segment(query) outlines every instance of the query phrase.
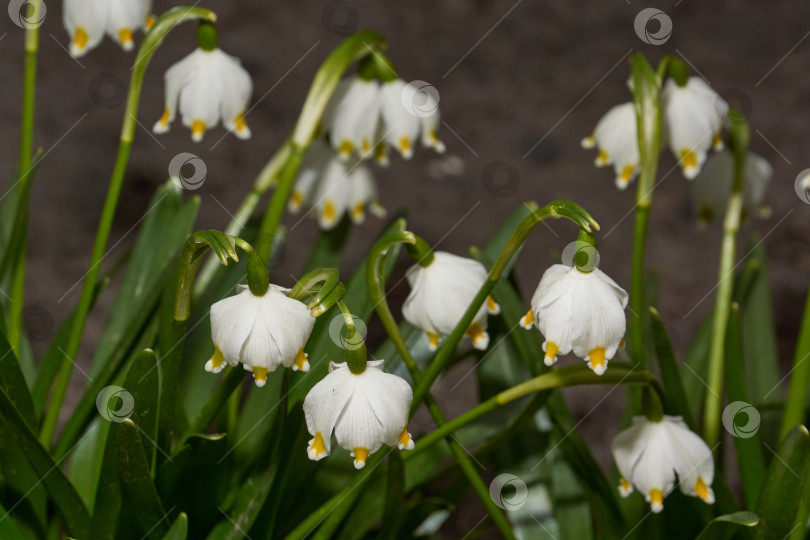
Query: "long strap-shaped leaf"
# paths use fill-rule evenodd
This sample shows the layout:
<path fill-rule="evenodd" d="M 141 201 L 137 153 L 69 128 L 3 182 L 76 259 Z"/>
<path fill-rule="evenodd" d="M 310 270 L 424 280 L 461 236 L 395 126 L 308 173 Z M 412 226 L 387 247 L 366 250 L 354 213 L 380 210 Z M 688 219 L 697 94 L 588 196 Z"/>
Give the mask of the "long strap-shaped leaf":
<path fill-rule="evenodd" d="M 60 468 L 60 463 L 53 460 L 21 415 L 5 389 L 0 389 L 0 416 L 6 427 L 8 433 L 20 447 L 28 460 L 41 479 L 63 518 L 71 534 L 79 538 L 85 538 L 89 532 L 90 521 L 88 513 L 81 499 Z M 8 511 L 14 511 L 12 506 Z"/>
<path fill-rule="evenodd" d="M 755 527 L 759 522 L 759 518 L 756 514 L 746 511 L 741 511 L 730 514 L 726 514 L 718 517 L 713 520 L 705 527 L 696 540 L 728 540 L 743 527 Z"/>
<path fill-rule="evenodd" d="M 146 533 L 148 538 L 160 538 L 168 532 L 167 514 L 164 510 L 151 476 L 150 467 L 145 454 L 138 427 L 132 420 L 128 419 L 120 424 L 118 436 L 118 448 L 119 472 L 123 491 L 138 522 Z"/>

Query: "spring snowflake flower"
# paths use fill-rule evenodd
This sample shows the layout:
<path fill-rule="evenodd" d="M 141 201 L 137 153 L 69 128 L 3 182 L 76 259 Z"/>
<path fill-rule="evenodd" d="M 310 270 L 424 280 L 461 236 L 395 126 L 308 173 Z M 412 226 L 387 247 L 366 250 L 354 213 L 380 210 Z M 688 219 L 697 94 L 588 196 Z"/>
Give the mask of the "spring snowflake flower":
<path fill-rule="evenodd" d="M 473 299 L 487 279 L 487 271 L 480 262 L 441 251 L 436 251 L 432 262 L 428 266 L 414 265 L 408 270 L 406 277 L 411 287 L 411 291 L 405 301 L 402 309 L 404 318 L 410 323 L 428 334 L 430 351 L 436 350 L 441 338 L 451 333 L 463 316 Z M 490 296 L 476 314 L 466 333 L 472 340 L 475 349 L 484 350 L 489 346 L 489 336 L 486 331 L 488 314 L 499 314 L 500 308 Z"/>
<path fill-rule="evenodd" d="M 705 442 L 687 427 L 681 417 L 665 416 L 657 423 L 642 416 L 634 418 L 631 426 L 617 435 L 612 444 L 612 453 L 621 477 L 619 491 L 625 497 L 632 493 L 634 486 L 644 495 L 653 512 L 658 513 L 663 509 L 663 500 L 675 487 L 676 473 L 682 494 L 698 497 L 709 504 L 714 503 L 715 497 L 711 486 L 714 475 L 714 465 L 711 451 Z"/>
<path fill-rule="evenodd" d="M 626 330 L 624 311 L 628 302 L 628 295 L 621 287 L 599 269 L 584 272 L 574 266 L 555 264 L 546 270 L 532 298 L 531 309 L 520 321 L 521 326 L 529 330 L 535 324 L 544 337 L 545 365 L 550 366 L 556 362 L 558 354 L 566 354 L 572 351 L 587 362 L 588 366 L 598 375 L 602 375 L 621 344 Z"/>
<path fill-rule="evenodd" d="M 362 469 L 369 455 L 380 449 L 383 444 L 409 450 L 414 448 L 414 441 L 406 429 L 413 396 L 411 387 L 403 378 L 383 372 L 383 360 L 368 361 L 365 372 L 358 374 L 353 373 L 346 363 L 330 363 L 329 374 L 314 386 L 305 398 L 304 407 L 307 428 L 313 439 L 309 441 L 307 451 L 309 459 L 318 460 L 330 454 L 332 432 L 334 431 L 338 445 L 352 453 L 355 468 Z"/>
<path fill-rule="evenodd" d="M 700 171 L 709 150 L 713 147 L 718 150 L 723 148 L 721 132 L 728 110 L 728 104 L 699 77 L 690 77 L 684 86 L 678 86 L 674 79 L 669 79 L 664 86 L 661 99 L 663 120 L 667 130 L 670 149 L 681 165 L 684 177 L 694 179 Z"/>
<path fill-rule="evenodd" d="M 613 164 L 616 176 L 616 186 L 620 189 L 625 189 L 637 175 L 640 160 L 637 137 L 637 124 L 636 115 L 633 103 L 628 102 L 611 108 L 597 124 L 592 135 L 582 140 L 582 147 L 587 148 L 598 147 L 598 154 L 594 164 L 598 167 Z"/>
<path fill-rule="evenodd" d="M 105 33 L 126 51 L 134 49 L 133 33 L 140 29 L 149 29 L 155 20 L 151 15 L 151 0 L 64 0 L 63 22 L 71 38 L 69 50 L 72 56 L 81 57 L 99 44 Z"/>
<path fill-rule="evenodd" d="M 393 147 L 406 159 L 411 159 L 415 140 L 420 139 L 423 146 L 433 148 L 439 153 L 444 152 L 445 147 L 436 134 L 440 120 L 437 97 L 421 88 L 406 83 L 400 79 L 381 83 L 375 80 L 365 80 L 359 77 L 351 77 L 341 81 L 326 108 L 322 122 L 325 131 L 329 133 L 330 142 L 342 160 L 348 160 L 354 153 L 362 159 L 373 157 L 383 165 L 388 164 L 387 145 Z"/>
<path fill-rule="evenodd" d="M 238 59 L 215 47 L 209 51 L 199 48 L 168 69 L 165 75 L 165 108 L 161 117 L 153 127 L 153 131 L 158 134 L 168 132 L 170 123 L 174 120 L 178 109 L 182 117 L 183 125 L 191 129 L 191 137 L 194 142 L 200 142 L 206 130 L 216 126 L 221 119 L 225 127 L 241 139 L 248 139 L 252 135 L 245 121 L 245 114 L 252 92 L 252 79 Z"/>
<path fill-rule="evenodd" d="M 384 217 L 385 211 L 378 201 L 376 183 L 370 169 L 361 162 L 347 163 L 338 158 L 334 151 L 323 142 L 317 141 L 312 144 L 305 157 L 298 175 L 288 206 L 291 213 L 298 213 L 304 204 L 310 203 L 316 211 L 317 218 L 322 229 L 327 230 L 336 226 L 347 212 L 355 223 L 363 223 L 366 209 L 378 217 Z"/>
<path fill-rule="evenodd" d="M 216 373 L 222 370 L 226 362 L 234 367 L 241 362 L 245 369 L 254 373 L 255 382 L 258 387 L 265 386 L 267 373 L 275 371 L 279 365 L 290 367 L 295 371 L 310 371 L 307 356 L 303 349 L 312 331 L 315 321 L 304 303 L 287 296 L 288 290 L 271 284 L 264 296 L 256 296 L 246 287 L 237 294 L 212 304 L 210 312 L 212 339 L 215 346 L 214 354 L 205 366 L 206 371 Z"/>
<path fill-rule="evenodd" d="M 734 170 L 734 156 L 726 149 L 709 158 L 701 171 L 692 184 L 692 198 L 699 221 L 703 225 L 709 224 L 718 216 L 722 216 L 732 189 Z M 743 174 L 743 219 L 754 212 L 761 217 L 769 217 L 770 209 L 764 202 L 764 197 L 773 174 L 772 168 L 766 159 L 756 154 L 748 153 Z"/>

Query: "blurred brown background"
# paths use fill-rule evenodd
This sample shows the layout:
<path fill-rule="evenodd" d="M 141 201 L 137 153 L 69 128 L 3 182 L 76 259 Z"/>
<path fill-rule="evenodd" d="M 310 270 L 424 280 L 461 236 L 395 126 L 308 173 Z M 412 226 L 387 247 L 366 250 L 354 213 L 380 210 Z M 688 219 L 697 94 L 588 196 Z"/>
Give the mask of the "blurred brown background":
<path fill-rule="evenodd" d="M 716 89 L 749 114 L 753 150 L 769 159 L 775 172 L 768 198 L 773 217 L 746 225 L 741 239 L 754 230 L 766 239 L 783 371 L 787 373 L 810 273 L 810 208 L 793 191 L 796 174 L 810 166 L 806 151 L 810 138 L 806 114 L 810 99 L 810 77 L 806 68 L 810 55 L 810 6 L 805 2 L 682 1 L 655 4 L 673 20 L 673 33 L 663 46 L 647 45 L 637 36 L 632 22 L 645 3 L 616 0 L 607 2 L 523 1 L 306 2 L 208 1 L 201 3 L 219 13 L 221 49 L 240 58 L 254 79 L 254 109 L 247 118 L 254 137 L 245 143 L 229 135 L 212 149 L 224 132 L 220 126 L 197 145 L 177 120 L 170 134 L 154 138 L 149 131 L 163 110 L 163 72 L 195 47 L 194 25 L 184 25 L 170 35 L 147 71 L 134 147 L 110 245 L 117 244 L 108 262 L 134 241 L 133 225 L 141 218 L 156 187 L 166 179 L 168 162 L 179 152 L 193 152 L 205 160 L 209 176 L 197 192 L 202 201 L 198 228 L 224 228 L 261 168 L 292 127 L 317 66 L 348 30 L 372 27 L 389 39 L 389 54 L 403 79 L 428 81 L 439 90 L 444 125 L 439 132 L 449 150 L 442 156 L 420 148 L 409 163 L 393 156 L 389 169 L 375 168 L 382 203 L 391 211 L 408 208 L 412 228 L 442 249 L 459 253 L 485 242 L 498 224 L 525 200 L 543 203 L 562 196 L 580 203 L 601 222 L 601 268 L 629 289 L 634 193 L 615 190 L 612 171 L 593 167 L 594 153 L 581 149 L 579 143 L 609 107 L 627 99 L 628 54 L 641 50 L 655 63 L 666 53 L 679 56 Z M 46 0 L 47 18 L 42 28 L 35 143 L 47 150 L 33 189 L 26 304 L 43 307 L 58 325 L 78 298 L 80 286 L 57 302 L 84 275 L 115 154 L 132 54 L 124 52 L 108 39 L 82 59 L 72 59 L 64 49 L 69 39 L 61 22 L 61 2 Z M 660 308 L 679 350 L 683 352 L 714 301 L 720 226 L 698 231 L 689 201 L 689 183 L 675 169 L 655 191 L 647 260 L 661 275 Z M 3 129 L 0 133 L 1 174 L 10 176 L 16 162 L 22 65 L 22 30 L 3 17 L 0 51 Z M 527 299 L 554 252 L 574 239 L 572 227 L 557 221 L 533 234 L 516 267 Z M 307 219 L 292 231 L 290 248 L 274 279 L 284 284 L 298 271 L 318 227 Z M 373 217 L 352 233 L 353 246 L 344 270 L 351 269 L 383 225 Z M 613 432 L 617 406 L 589 418 L 581 425 L 589 439 L 603 439 Z M 585 415 L 607 391 L 590 389 L 572 395 L 575 415 Z M 89 325 L 84 343 L 92 344 L 113 294 L 107 292 Z M 504 162 L 513 181 L 486 173 L 496 161 Z M 676 165 L 667 150 L 661 160 L 660 177 Z M 445 399 L 450 417 L 469 405 Z M 154 11 L 161 12 L 171 5 L 155 0 Z M 86 346 L 79 365 L 90 361 Z M 606 466 L 608 455 L 596 456 Z"/>

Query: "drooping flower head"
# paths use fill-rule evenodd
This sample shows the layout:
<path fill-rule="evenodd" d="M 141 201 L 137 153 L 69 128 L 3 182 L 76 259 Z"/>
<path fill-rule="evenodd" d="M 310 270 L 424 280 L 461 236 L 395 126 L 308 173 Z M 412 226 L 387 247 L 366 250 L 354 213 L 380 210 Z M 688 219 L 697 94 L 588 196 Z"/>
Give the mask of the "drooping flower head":
<path fill-rule="evenodd" d="M 701 171 L 692 184 L 692 199 L 700 223 L 704 225 L 712 222 L 718 216 L 722 216 L 732 189 L 734 170 L 734 157 L 730 151 L 724 149 L 709 158 Z M 769 217 L 770 209 L 763 201 L 773 173 L 772 167 L 765 158 L 753 153 L 748 153 L 743 174 L 743 217 L 755 213 L 762 217 Z"/>
<path fill-rule="evenodd" d="M 322 121 L 324 131 L 328 133 L 331 144 L 342 160 L 347 160 L 355 153 L 361 160 L 374 156 L 379 163 L 384 165 L 388 163 L 387 146 L 393 147 L 407 160 L 413 155 L 414 142 L 420 138 L 424 147 L 430 147 L 441 153 L 445 150 L 444 144 L 438 139 L 437 131 L 440 120 L 438 105 L 438 95 L 430 85 L 407 84 L 401 78 L 381 83 L 374 79 L 366 79 L 359 77 L 349 77 L 340 82 L 325 110 Z"/>
<path fill-rule="evenodd" d="M 383 372 L 383 360 L 368 361 L 365 371 L 356 375 L 349 368 L 347 363 L 330 363 L 328 374 L 312 388 L 305 398 L 304 407 L 307 428 L 313 439 L 309 441 L 307 451 L 309 459 L 318 460 L 330 454 L 332 433 L 334 432 L 338 445 L 351 452 L 357 469 L 363 468 L 368 456 L 379 450 L 383 444 L 409 450 L 414 448 L 414 443 L 406 428 L 413 396 L 411 387 L 403 378 Z"/>
<path fill-rule="evenodd" d="M 321 141 L 314 141 L 308 150 L 298 174 L 288 206 L 291 213 L 298 213 L 305 204 L 310 204 L 315 209 L 317 218 L 322 229 L 327 230 L 335 227 L 347 212 L 354 223 L 364 222 L 367 208 L 374 216 L 383 217 L 387 213 L 378 201 L 376 183 L 370 169 L 361 161 L 345 162 L 338 158 L 334 151 Z"/>
<path fill-rule="evenodd" d="M 697 496 L 710 505 L 716 500 L 711 486 L 714 478 L 714 465 L 711 450 L 699 436 L 690 430 L 681 417 L 664 416 L 658 423 L 641 416 L 633 419 L 633 424 L 614 438 L 612 445 L 612 453 L 621 477 L 619 491 L 625 497 L 632 493 L 634 487 L 644 495 L 653 512 L 658 513 L 663 509 L 663 500 L 675 487 L 676 475 L 682 493 L 689 496 Z"/>
<path fill-rule="evenodd" d="M 134 49 L 133 33 L 138 30 L 150 28 L 154 19 L 151 15 L 151 0 L 64 0 L 63 22 L 71 38 L 69 50 L 74 57 L 81 57 L 99 44 L 105 33 L 126 51 Z"/>
<path fill-rule="evenodd" d="M 212 24 L 205 25 L 201 23 L 198 27 L 198 39 L 200 47 L 168 69 L 165 75 L 165 106 L 163 114 L 153 128 L 154 133 L 167 133 L 179 109 L 183 124 L 190 129 L 193 142 L 201 141 L 206 130 L 216 127 L 220 121 L 240 139 L 248 139 L 252 135 L 244 119 L 252 92 L 252 79 L 238 59 L 217 48 L 216 31 Z M 209 29 L 202 39 L 200 28 Z"/>
<path fill-rule="evenodd" d="M 402 309 L 404 318 L 410 323 L 428 334 L 430 350 L 436 350 L 441 338 L 450 334 L 462 318 L 473 299 L 487 279 L 487 271 L 480 262 L 441 251 L 436 251 L 431 262 L 426 267 L 416 263 L 407 272 L 406 277 L 411 287 L 411 291 L 405 301 Z M 465 335 L 471 338 L 476 349 L 485 350 L 489 344 L 489 336 L 486 331 L 488 314 L 499 314 L 500 308 L 490 296 L 476 314 Z"/>
<path fill-rule="evenodd" d="M 669 146 L 674 156 L 680 162 L 683 174 L 687 179 L 694 179 L 700 171 L 709 150 L 713 147 L 718 150 L 724 146 L 721 133 L 728 109 L 727 103 L 699 77 L 689 77 L 685 84 L 680 86 L 672 78 L 666 82 L 661 96 L 663 121 L 667 131 Z"/>
<path fill-rule="evenodd" d="M 638 148 L 636 115 L 633 103 L 629 102 L 612 107 L 597 124 L 592 135 L 583 139 L 581 144 L 585 148 L 598 147 L 598 154 L 594 164 L 598 167 L 613 164 L 616 176 L 616 186 L 620 189 L 625 189 L 637 175 L 640 157 Z"/>
<path fill-rule="evenodd" d="M 544 337 L 545 365 L 550 366 L 556 363 L 558 355 L 571 352 L 584 359 L 592 370 L 599 375 L 603 374 L 623 340 L 626 328 L 624 311 L 628 302 L 628 295 L 618 284 L 596 267 L 588 271 L 581 270 L 575 265 L 555 264 L 546 270 L 531 300 L 531 310 L 521 319 L 520 324 L 529 330 L 535 324 Z"/>
<path fill-rule="evenodd" d="M 219 301 L 211 306 L 210 312 L 212 339 L 215 346 L 214 354 L 204 367 L 207 371 L 216 373 L 222 370 L 226 362 L 234 367 L 241 363 L 246 370 L 254 372 L 256 386 L 264 386 L 268 372 L 274 372 L 279 366 L 290 367 L 295 371 L 309 371 L 309 365 L 304 347 L 312 331 L 315 321 L 306 305 L 287 296 L 288 290 L 272 284 L 263 296 L 256 296 L 246 287 L 237 294 Z"/>

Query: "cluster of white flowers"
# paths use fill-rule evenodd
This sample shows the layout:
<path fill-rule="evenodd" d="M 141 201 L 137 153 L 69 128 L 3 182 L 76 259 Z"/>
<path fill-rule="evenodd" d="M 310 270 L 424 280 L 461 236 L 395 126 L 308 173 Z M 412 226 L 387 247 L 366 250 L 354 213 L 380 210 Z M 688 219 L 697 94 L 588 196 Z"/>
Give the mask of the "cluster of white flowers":
<path fill-rule="evenodd" d="M 331 229 L 339 223 L 344 214 L 348 213 L 355 223 L 364 222 L 366 207 L 377 217 L 384 217 L 385 211 L 378 201 L 376 183 L 370 168 L 359 160 L 352 163 L 341 160 L 324 141 L 314 141 L 305 155 L 287 208 L 294 214 L 300 212 L 304 204 L 309 204 L 314 209 L 321 228 L 325 230 Z"/>
<path fill-rule="evenodd" d="M 98 45 L 106 34 L 120 45 L 124 50 L 129 51 L 134 48 L 133 33 L 141 29 L 149 29 L 155 21 L 151 14 L 151 0 L 64 0 L 63 22 L 71 38 L 69 49 L 73 57 L 80 57 Z"/>
<path fill-rule="evenodd" d="M 667 141 L 671 151 L 680 164 L 684 176 L 692 180 L 698 175 L 710 149 L 719 150 L 723 148 L 722 129 L 727 120 L 728 104 L 699 77 L 689 77 L 684 85 L 680 86 L 670 79 L 665 83 L 662 93 L 662 138 Z M 624 190 L 639 172 L 639 157 L 636 114 L 633 103 L 628 102 L 614 107 L 598 122 L 593 134 L 582 140 L 583 148 L 599 148 L 595 164 L 600 167 L 613 164 L 615 170 L 617 187 Z"/>
<path fill-rule="evenodd" d="M 663 500 L 675 487 L 676 475 L 681 492 L 690 496 L 695 496 L 712 505 L 715 499 L 711 486 L 714 478 L 714 464 L 711 451 L 704 441 L 687 427 L 681 417 L 665 416 L 660 421 L 654 421 L 642 416 L 634 418 L 632 426 L 617 435 L 612 444 L 612 453 L 621 477 L 618 491 L 625 497 L 632 493 L 634 487 L 644 495 L 653 512 L 658 513 L 663 509 Z"/>
<path fill-rule="evenodd" d="M 402 378 L 383 372 L 383 360 L 369 362 L 362 373 L 353 373 L 345 363 L 330 363 L 329 374 L 312 388 L 305 399 L 304 408 L 308 430 L 314 437 L 309 443 L 307 451 L 310 459 L 319 460 L 330 453 L 332 432 L 340 446 L 352 452 L 356 469 L 363 468 L 369 455 L 379 450 L 384 444 L 410 450 L 414 448 L 414 443 L 406 428 L 413 396 L 411 386 Z M 215 348 L 212 358 L 204 365 L 207 371 L 216 373 L 222 370 L 226 363 L 235 366 L 241 363 L 245 369 L 253 372 L 256 385 L 262 388 L 266 383 L 267 374 L 282 366 L 307 373 L 310 367 L 304 348 L 314 327 L 315 319 L 305 304 L 288 296 L 289 290 L 272 284 L 263 296 L 254 295 L 246 286 L 237 294 L 212 304 L 210 312 L 212 339 Z"/>

